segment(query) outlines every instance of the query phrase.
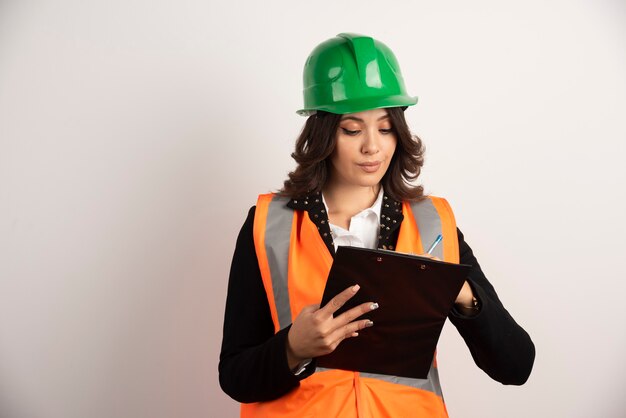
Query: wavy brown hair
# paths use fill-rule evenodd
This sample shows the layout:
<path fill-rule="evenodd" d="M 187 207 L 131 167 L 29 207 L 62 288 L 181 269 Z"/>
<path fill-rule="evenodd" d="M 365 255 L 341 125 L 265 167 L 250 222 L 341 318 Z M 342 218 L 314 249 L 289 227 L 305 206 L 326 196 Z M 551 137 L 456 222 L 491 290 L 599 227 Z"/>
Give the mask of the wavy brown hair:
<path fill-rule="evenodd" d="M 337 132 L 342 115 L 319 111 L 308 118 L 302 131 L 296 142 L 295 150 L 291 155 L 297 163 L 296 169 L 289 173 L 288 177 L 279 193 L 288 197 L 295 198 L 322 191 L 330 172 L 330 157 L 335 148 Z M 404 109 L 397 107 L 385 109 L 389 116 L 392 128 L 397 140 L 396 148 L 388 169 L 381 180 L 385 193 L 395 200 L 419 200 L 423 195 L 423 186 L 410 184 L 419 176 L 424 160 L 424 147 L 420 138 L 411 133 L 404 116 Z"/>

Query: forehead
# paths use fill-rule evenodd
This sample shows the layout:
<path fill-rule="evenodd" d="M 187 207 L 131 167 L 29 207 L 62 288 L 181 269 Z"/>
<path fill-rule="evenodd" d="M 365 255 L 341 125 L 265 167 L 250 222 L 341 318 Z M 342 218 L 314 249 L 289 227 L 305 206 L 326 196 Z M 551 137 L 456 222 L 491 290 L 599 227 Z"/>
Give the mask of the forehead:
<path fill-rule="evenodd" d="M 373 122 L 384 119 L 388 118 L 388 114 L 386 109 L 373 109 L 356 113 L 346 114 L 341 117 L 341 120 L 353 120 L 363 122 Z"/>

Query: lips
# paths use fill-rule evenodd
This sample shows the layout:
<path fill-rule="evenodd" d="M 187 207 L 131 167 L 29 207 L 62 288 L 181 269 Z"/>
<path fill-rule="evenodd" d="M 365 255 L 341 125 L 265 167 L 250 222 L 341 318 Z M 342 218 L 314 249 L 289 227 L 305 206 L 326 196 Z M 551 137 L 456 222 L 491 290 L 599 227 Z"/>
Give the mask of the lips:
<path fill-rule="evenodd" d="M 364 171 L 368 173 L 373 173 L 377 171 L 383 163 L 380 161 L 375 161 L 373 162 L 368 162 L 358 163 L 357 165 Z"/>

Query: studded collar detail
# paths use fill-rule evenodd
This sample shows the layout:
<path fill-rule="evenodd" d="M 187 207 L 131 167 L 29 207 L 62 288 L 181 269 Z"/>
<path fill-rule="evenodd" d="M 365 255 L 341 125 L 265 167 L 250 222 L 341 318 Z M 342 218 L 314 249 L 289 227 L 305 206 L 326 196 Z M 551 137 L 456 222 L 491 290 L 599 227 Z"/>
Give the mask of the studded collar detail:
<path fill-rule="evenodd" d="M 334 246 L 329 225 L 328 215 L 320 192 L 316 192 L 309 195 L 298 198 L 293 198 L 286 204 L 290 209 L 307 211 L 311 220 L 316 226 L 331 255 L 335 254 Z M 384 193 L 382 203 L 380 221 L 380 228 L 377 248 L 382 249 L 394 250 L 397 240 L 400 225 L 404 217 L 402 213 L 402 204 Z"/>

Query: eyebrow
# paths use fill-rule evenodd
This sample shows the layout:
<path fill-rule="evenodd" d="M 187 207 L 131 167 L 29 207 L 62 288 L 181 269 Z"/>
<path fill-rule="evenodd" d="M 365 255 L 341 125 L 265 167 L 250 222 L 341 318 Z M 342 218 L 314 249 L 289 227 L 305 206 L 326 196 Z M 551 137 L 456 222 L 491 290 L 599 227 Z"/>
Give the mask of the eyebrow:
<path fill-rule="evenodd" d="M 364 120 L 360 118 L 352 116 L 346 116 L 341 118 L 341 121 L 348 120 L 353 120 L 359 122 L 363 122 L 364 124 Z M 379 121 L 390 118 L 389 117 L 389 116 L 390 115 L 386 114 L 377 119 L 377 121 Z"/>

